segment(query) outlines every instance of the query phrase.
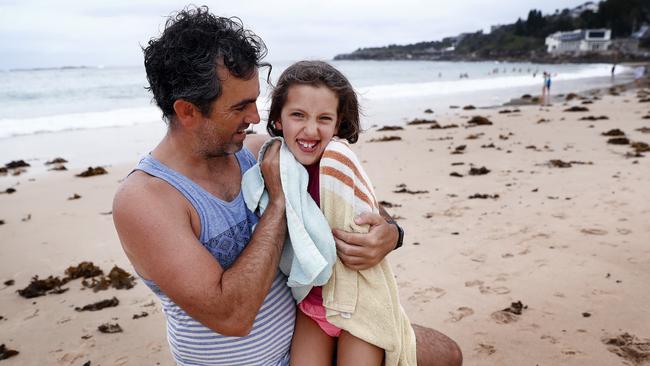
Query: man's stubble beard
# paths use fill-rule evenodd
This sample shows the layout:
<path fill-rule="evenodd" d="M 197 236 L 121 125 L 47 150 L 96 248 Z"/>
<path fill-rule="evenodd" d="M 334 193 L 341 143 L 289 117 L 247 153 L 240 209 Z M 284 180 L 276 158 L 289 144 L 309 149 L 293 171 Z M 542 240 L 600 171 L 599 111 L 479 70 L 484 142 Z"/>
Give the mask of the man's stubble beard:
<path fill-rule="evenodd" d="M 199 138 L 198 154 L 207 160 L 226 157 L 234 154 L 243 148 L 243 142 L 233 143 L 234 142 L 225 143 L 221 142 L 216 136 L 217 135 L 216 131 L 207 131 L 207 128 L 206 131 L 202 131 Z"/>

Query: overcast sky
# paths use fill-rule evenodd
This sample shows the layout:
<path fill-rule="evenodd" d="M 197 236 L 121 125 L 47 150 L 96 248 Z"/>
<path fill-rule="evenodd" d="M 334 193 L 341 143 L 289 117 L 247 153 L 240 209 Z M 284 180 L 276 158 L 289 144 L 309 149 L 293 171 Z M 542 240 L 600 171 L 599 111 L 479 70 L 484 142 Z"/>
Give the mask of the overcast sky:
<path fill-rule="evenodd" d="M 546 14 L 559 9 L 576 7 L 585 0 L 504 0 L 496 1 L 474 0 L 389 0 L 356 1 L 352 0 L 302 1 L 292 0 L 260 1 L 224 0 L 206 3 L 214 14 L 229 16 L 239 16 L 246 26 L 263 38 L 269 49 L 268 60 L 293 60 L 307 58 L 328 59 L 339 53 L 350 52 L 360 47 L 378 46 L 436 40 L 459 33 L 487 29 L 492 25 L 515 22 L 518 17 L 526 18 L 529 10 L 535 8 Z M 108 1 L 74 0 L 41 1 L 27 0 L 0 0 L 0 69 L 89 65 L 126 66 L 142 64 L 142 56 L 139 46 L 152 37 L 158 36 L 166 16 L 184 6 L 184 2 L 163 0 L 116 0 Z"/>

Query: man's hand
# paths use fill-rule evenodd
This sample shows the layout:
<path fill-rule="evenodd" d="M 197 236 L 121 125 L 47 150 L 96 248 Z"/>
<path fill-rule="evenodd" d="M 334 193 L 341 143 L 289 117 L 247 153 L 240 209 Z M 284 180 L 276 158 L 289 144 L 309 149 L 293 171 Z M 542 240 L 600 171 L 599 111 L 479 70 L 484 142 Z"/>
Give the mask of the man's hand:
<path fill-rule="evenodd" d="M 279 152 L 281 145 L 281 141 L 274 141 L 267 149 L 264 155 L 263 161 L 260 164 L 261 171 L 263 176 L 266 188 L 269 194 L 269 198 L 271 202 L 282 203 L 284 202 L 284 195 L 281 184 L 279 163 L 280 159 Z"/>
<path fill-rule="evenodd" d="M 355 218 L 355 223 L 359 225 L 370 224 L 370 229 L 368 233 L 352 233 L 341 230 L 334 229 L 333 232 L 337 248 L 338 255 L 342 262 L 348 267 L 355 270 L 361 270 L 369 268 L 377 264 L 389 253 L 394 249 L 399 235 L 396 226 L 387 222 L 380 214 L 364 213 Z"/>

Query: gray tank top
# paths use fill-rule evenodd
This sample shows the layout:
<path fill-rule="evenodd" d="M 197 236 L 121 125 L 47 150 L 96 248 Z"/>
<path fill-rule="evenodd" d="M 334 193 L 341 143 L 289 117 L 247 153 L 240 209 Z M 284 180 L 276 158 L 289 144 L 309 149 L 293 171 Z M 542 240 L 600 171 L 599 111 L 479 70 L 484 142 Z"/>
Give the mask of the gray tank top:
<path fill-rule="evenodd" d="M 295 303 L 286 284 L 286 277 L 278 271 L 273 283 L 257 315 L 251 333 L 244 337 L 234 337 L 224 336 L 211 330 L 192 318 L 166 296 L 154 282 L 143 278 L 143 282 L 160 298 L 167 323 L 167 337 L 173 357 L 179 365 L 283 365 L 288 364 L 289 349 L 293 333 L 295 318 Z M 258 222 L 258 218 L 246 207 L 241 191 L 234 200 L 229 202 L 221 200 L 208 192 L 185 176 L 173 170 L 148 154 L 139 163 L 135 169 L 161 179 L 173 186 L 192 204 L 200 219 L 201 228 L 199 240 L 207 250 L 211 253 L 225 270 L 232 265 L 251 239 L 251 228 Z M 242 174 L 255 164 L 256 160 L 245 147 L 236 154 Z"/>

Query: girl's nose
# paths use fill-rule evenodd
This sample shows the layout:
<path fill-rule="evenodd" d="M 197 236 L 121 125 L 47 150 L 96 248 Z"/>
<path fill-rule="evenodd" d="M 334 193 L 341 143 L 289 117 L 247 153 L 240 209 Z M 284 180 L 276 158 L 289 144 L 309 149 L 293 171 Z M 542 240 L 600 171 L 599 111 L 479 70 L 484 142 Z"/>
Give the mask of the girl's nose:
<path fill-rule="evenodd" d="M 317 135 L 318 125 L 316 121 L 312 119 L 310 119 L 307 123 L 305 127 L 305 134 L 309 137 L 314 137 Z"/>

